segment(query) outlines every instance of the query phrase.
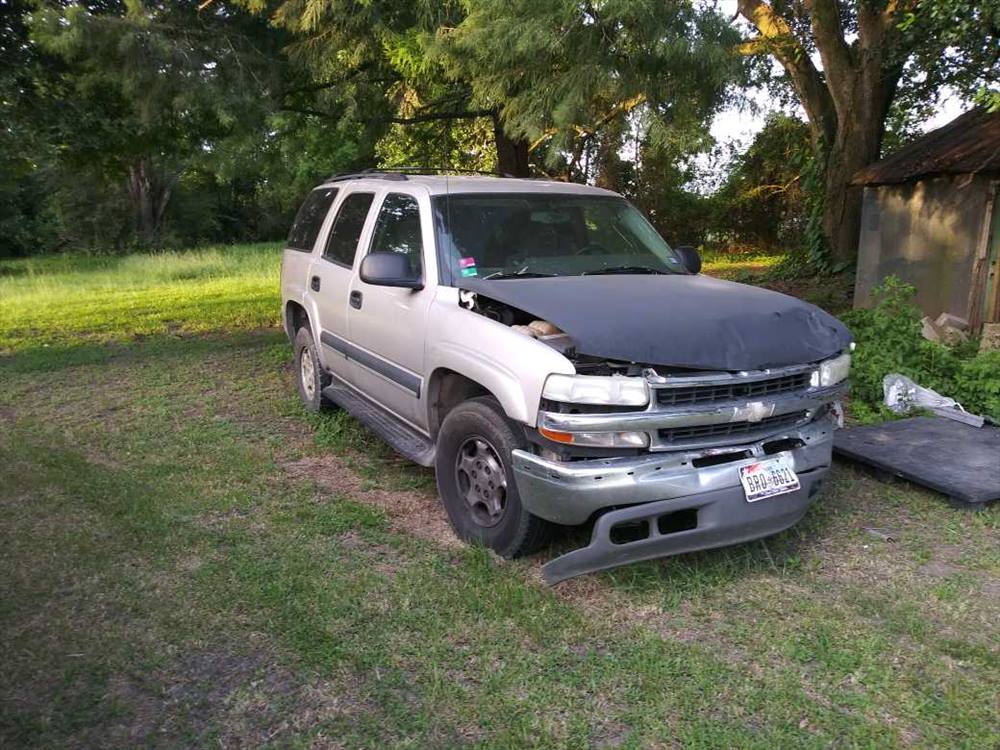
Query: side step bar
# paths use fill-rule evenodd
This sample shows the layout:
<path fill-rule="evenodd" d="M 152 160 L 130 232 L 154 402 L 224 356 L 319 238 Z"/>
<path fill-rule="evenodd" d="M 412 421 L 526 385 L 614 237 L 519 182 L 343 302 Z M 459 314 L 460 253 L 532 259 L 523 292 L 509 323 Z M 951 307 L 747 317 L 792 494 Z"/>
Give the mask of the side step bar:
<path fill-rule="evenodd" d="M 433 442 L 382 408 L 347 388 L 335 382 L 322 390 L 323 396 L 338 405 L 375 433 L 399 454 L 423 466 L 429 467 L 434 465 L 435 455 L 435 446 Z"/>

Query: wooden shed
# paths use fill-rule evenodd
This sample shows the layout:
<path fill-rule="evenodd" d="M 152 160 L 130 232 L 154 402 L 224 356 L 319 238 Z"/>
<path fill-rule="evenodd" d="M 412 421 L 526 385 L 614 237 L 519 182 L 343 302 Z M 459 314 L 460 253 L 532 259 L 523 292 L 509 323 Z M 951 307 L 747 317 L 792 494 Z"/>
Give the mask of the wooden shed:
<path fill-rule="evenodd" d="M 864 189 L 854 305 L 858 308 L 870 305 L 872 289 L 891 274 L 917 287 L 917 303 L 931 319 L 945 311 L 968 321 L 974 332 L 985 322 L 1000 322 L 1000 277 L 997 258 L 1000 253 L 1000 113 L 974 109 L 859 171 L 851 183 Z"/>

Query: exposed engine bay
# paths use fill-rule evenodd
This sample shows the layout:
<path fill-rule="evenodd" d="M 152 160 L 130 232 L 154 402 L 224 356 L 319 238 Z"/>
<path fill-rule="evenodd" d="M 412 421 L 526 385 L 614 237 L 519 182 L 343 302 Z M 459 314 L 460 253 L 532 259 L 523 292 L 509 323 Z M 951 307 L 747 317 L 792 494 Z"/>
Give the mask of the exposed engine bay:
<path fill-rule="evenodd" d="M 578 373 L 588 375 L 606 375 L 639 376 L 650 373 L 651 365 L 615 360 L 580 353 L 573 339 L 551 322 L 539 319 L 534 315 L 502 302 L 472 291 L 461 290 L 459 304 L 464 308 L 507 326 L 522 334 L 538 340 L 554 348 L 573 363 Z M 657 366 L 653 374 L 696 372 L 687 368 Z"/>

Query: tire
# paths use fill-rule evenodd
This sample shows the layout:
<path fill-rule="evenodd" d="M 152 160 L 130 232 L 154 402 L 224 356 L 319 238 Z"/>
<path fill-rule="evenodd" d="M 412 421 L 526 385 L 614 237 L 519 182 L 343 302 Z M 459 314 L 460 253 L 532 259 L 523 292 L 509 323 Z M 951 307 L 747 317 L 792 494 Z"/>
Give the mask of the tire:
<path fill-rule="evenodd" d="M 470 399 L 454 408 L 447 416 L 438 435 L 435 466 L 438 489 L 454 531 L 462 540 L 485 545 L 507 559 L 535 553 L 546 544 L 553 525 L 523 509 L 514 479 L 511 463 L 511 451 L 526 447 L 526 441 L 512 429 L 497 401 L 491 397 Z"/>
<path fill-rule="evenodd" d="M 330 404 L 322 395 L 322 389 L 330 383 L 330 378 L 323 370 L 318 358 L 316 347 L 311 331 L 308 327 L 304 326 L 297 331 L 294 341 L 295 361 L 295 370 L 298 392 L 303 405 L 308 411 L 318 412 L 329 408 Z"/>

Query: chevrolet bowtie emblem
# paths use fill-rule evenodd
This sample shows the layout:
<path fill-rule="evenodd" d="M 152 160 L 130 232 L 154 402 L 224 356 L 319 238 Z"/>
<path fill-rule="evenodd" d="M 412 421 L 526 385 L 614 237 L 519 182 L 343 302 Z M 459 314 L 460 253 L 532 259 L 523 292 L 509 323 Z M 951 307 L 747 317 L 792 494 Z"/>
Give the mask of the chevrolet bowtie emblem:
<path fill-rule="evenodd" d="M 734 421 L 746 421 L 755 423 L 773 415 L 775 408 L 775 404 L 766 404 L 763 402 L 750 402 L 745 406 L 737 409 Z"/>

